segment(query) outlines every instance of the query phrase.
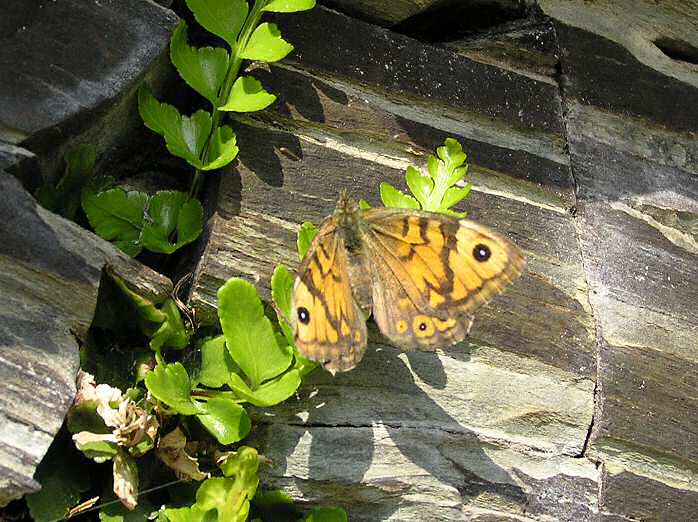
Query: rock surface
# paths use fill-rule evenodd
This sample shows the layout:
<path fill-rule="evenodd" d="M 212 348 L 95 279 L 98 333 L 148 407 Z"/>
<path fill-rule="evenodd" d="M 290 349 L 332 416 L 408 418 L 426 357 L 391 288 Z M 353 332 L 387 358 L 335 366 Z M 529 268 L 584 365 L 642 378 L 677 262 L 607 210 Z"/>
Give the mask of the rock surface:
<path fill-rule="evenodd" d="M 140 145 L 133 139 L 141 136 L 143 127 L 134 102 L 135 91 L 145 77 L 157 90 L 164 82 L 170 69 L 167 49 L 170 35 L 177 22 L 177 17 L 171 12 L 148 0 L 103 0 L 99 2 L 84 2 L 77 0 L 46 2 L 39 0 L 13 1 L 0 5 L 0 33 L 3 43 L 0 50 L 0 141 L 22 146 L 36 154 L 43 177 L 52 181 L 58 175 L 65 150 L 76 143 L 90 143 L 96 146 L 99 158 L 106 162 L 120 160 L 120 150 L 113 150 L 115 143 L 119 143 L 118 149 L 130 149 L 129 154 Z M 39 183 L 36 170 L 25 173 L 20 170 L 25 186 L 34 187 Z"/>
<path fill-rule="evenodd" d="M 2 171 L 0 175 L 0 221 L 3 225 L 0 247 L 0 286 L 3 298 L 0 304 L 0 417 L 2 421 L 0 442 L 0 504 L 40 488 L 33 478 L 34 471 L 53 439 L 75 394 L 75 379 L 79 363 L 78 340 L 83 339 L 92 321 L 97 299 L 102 270 L 106 268 L 127 281 L 134 290 L 156 301 L 162 301 L 173 288 L 170 281 L 126 256 L 110 244 L 75 224 L 41 208 L 13 177 Z"/>
<path fill-rule="evenodd" d="M 469 342 L 438 354 L 406 353 L 375 343 L 358 369 L 333 378 L 320 372 L 309 379 L 297 398 L 258 416 L 256 435 L 262 452 L 274 461 L 264 483 L 289 488 L 296 497 L 308 503 L 344 505 L 353 520 L 461 519 L 562 517 L 571 520 L 592 519 L 598 511 L 599 469 L 583 455 L 593 415 L 596 368 L 596 336 L 573 209 L 576 199 L 565 146 L 566 135 L 559 89 L 555 80 L 541 72 L 524 74 L 467 58 L 459 49 L 430 46 L 323 9 L 279 20 L 282 32 L 298 49 L 291 60 L 254 73 L 281 99 L 275 110 L 236 120 L 241 152 L 236 174 L 223 176 L 217 191 L 217 207 L 209 223 L 205 249 L 195 277 L 192 299 L 199 316 L 213 319 L 216 288 L 231 275 L 253 280 L 266 296 L 272 270 L 278 262 L 296 268 L 295 235 L 300 220 L 319 221 L 332 210 L 341 188 L 378 205 L 378 185 L 382 180 L 404 188 L 404 168 L 409 164 L 424 165 L 425 157 L 449 135 L 458 138 L 468 152 L 475 191 L 466 204 L 471 217 L 509 235 L 527 252 L 528 270 L 519 282 L 478 314 Z M 549 65 L 556 40 L 528 60 Z M 328 30 L 334 35 L 332 52 L 313 44 Z M 553 39 L 551 24 L 534 33 Z"/>
<path fill-rule="evenodd" d="M 142 126 L 132 96 L 144 76 L 160 84 L 164 76 L 157 70 L 167 63 L 167 42 L 177 20 L 173 14 L 148 1 L 52 2 L 11 0 L 0 7 L 0 193 L 0 367 L 0 505 L 41 487 L 33 478 L 34 472 L 61 425 L 75 392 L 75 378 L 78 366 L 78 345 L 92 321 L 103 269 L 112 271 L 138 292 L 160 302 L 172 289 L 171 281 L 127 257 L 90 232 L 39 207 L 11 173 L 33 189 L 40 183 L 41 173 L 49 180 L 57 175 L 65 150 L 76 142 L 94 143 L 105 162 L 112 158 L 114 141 Z"/>
<path fill-rule="evenodd" d="M 402 174 L 407 164 L 424 165 L 424 156 L 451 135 L 468 150 L 474 195 L 465 203 L 471 217 L 510 235 L 526 252 L 529 267 L 520 281 L 478 314 L 469 343 L 436 354 L 404 353 L 375 343 L 358 369 L 335 377 L 313 374 L 294 401 L 257 415 L 256 436 L 263 452 L 274 460 L 265 482 L 289 489 L 301 502 L 345 505 L 353 520 L 618 520 L 637 519 L 688 520 L 696 518 L 696 401 L 698 337 L 698 227 L 698 129 L 696 65 L 698 6 L 695 2 L 567 2 L 543 0 L 536 16 L 506 23 L 470 38 L 432 46 L 320 8 L 308 14 L 279 19 L 283 35 L 297 47 L 291 59 L 255 73 L 280 98 L 275 110 L 236 120 L 241 149 L 236 175 L 222 177 L 191 297 L 203 317 L 213 317 L 216 289 L 226 278 L 239 275 L 255 282 L 265 296 L 275 264 L 296 267 L 295 234 L 300 220 L 320 221 L 330 210 L 343 187 L 375 204 L 381 180 L 403 187 Z M 317 46 L 329 30 L 334 39 Z"/>

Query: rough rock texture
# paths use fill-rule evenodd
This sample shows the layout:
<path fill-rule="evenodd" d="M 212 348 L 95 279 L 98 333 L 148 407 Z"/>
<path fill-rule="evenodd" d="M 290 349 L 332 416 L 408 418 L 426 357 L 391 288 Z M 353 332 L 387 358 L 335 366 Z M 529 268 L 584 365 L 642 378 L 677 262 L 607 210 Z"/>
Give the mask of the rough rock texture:
<path fill-rule="evenodd" d="M 162 72 L 169 69 L 167 48 L 170 34 L 177 22 L 177 17 L 171 12 L 148 0 L 105 0 L 98 2 L 71 0 L 56 2 L 11 0 L 0 5 L 0 135 L 0 141 L 23 146 L 36 154 L 44 178 L 53 179 L 57 175 L 65 150 L 73 144 L 85 142 L 95 145 L 102 161 L 118 161 L 119 151 L 110 150 L 117 141 L 122 149 L 138 147 L 137 142 L 132 141 L 143 127 L 133 102 L 136 89 L 144 78 L 158 88 L 167 76 Z M 37 170 L 18 170 L 26 186 L 35 186 L 39 183 Z"/>
<path fill-rule="evenodd" d="M 164 299 L 172 289 L 170 281 L 126 256 L 110 244 L 75 224 L 39 207 L 14 177 L 0 170 L 0 221 L 3 225 L 0 246 L 0 286 L 2 293 L 0 304 L 0 415 L 2 427 L 0 431 L 0 504 L 39 488 L 32 476 L 59 428 L 75 394 L 75 378 L 78 367 L 78 339 L 84 338 L 94 313 L 102 271 L 105 267 L 126 281 L 136 291 L 156 301 Z"/>
<path fill-rule="evenodd" d="M 296 266 L 295 233 L 301 220 L 319 221 L 332 210 L 341 188 L 378 205 L 378 184 L 384 180 L 404 188 L 403 171 L 408 164 L 424 165 L 425 157 L 449 135 L 458 138 L 468 152 L 475 191 L 466 204 L 471 217 L 510 235 L 526 252 L 529 269 L 519 282 L 478 314 L 469 342 L 438 354 L 408 353 L 374 343 L 358 369 L 334 378 L 321 372 L 311 377 L 297 398 L 258 416 L 255 435 L 262 452 L 274 461 L 265 478 L 266 485 L 287 487 L 301 502 L 345 505 L 352 520 L 507 519 L 558 517 L 574 520 L 592 519 L 598 511 L 599 471 L 594 462 L 582 457 L 593 415 L 596 368 L 595 331 L 573 209 L 575 202 L 559 88 L 542 64 L 528 75 L 469 59 L 457 49 L 431 46 L 321 8 L 309 14 L 279 18 L 282 32 L 297 48 L 291 60 L 254 73 L 281 98 L 275 110 L 236 120 L 241 151 L 236 173 L 222 177 L 191 296 L 199 317 L 213 318 L 216 288 L 234 274 L 254 281 L 266 296 L 274 265 Z M 529 61 L 550 64 L 556 43 L 550 23 L 530 30 L 551 41 Z M 332 49 L 315 44 L 328 30 L 333 36 Z"/>
<path fill-rule="evenodd" d="M 461 26 L 472 26 L 474 19 L 500 17 L 504 13 L 521 12 L 531 4 L 535 4 L 534 0 L 469 0 L 465 2 L 457 0 L 319 0 L 319 3 L 354 17 L 386 27 L 398 26 L 403 22 L 417 29 L 429 28 L 433 24 L 444 25 L 454 21 Z M 449 16 L 443 17 L 444 12 L 456 13 Z M 452 20 L 455 15 L 458 20 Z"/>
<path fill-rule="evenodd" d="M 83 337 L 92 321 L 103 269 L 111 270 L 138 292 L 159 301 L 173 289 L 169 280 L 127 257 L 90 232 L 39 207 L 11 172 L 31 188 L 38 186 L 42 175 L 49 179 L 57 174 L 66 148 L 79 141 L 95 144 L 103 159 L 114 158 L 111 149 L 115 140 L 143 126 L 138 120 L 133 95 L 143 77 L 161 84 L 161 70 L 166 61 L 169 34 L 176 24 L 175 15 L 146 0 L 79 2 L 8 1 L 0 5 L 0 194 L 0 423 L 0 505 L 40 487 L 31 477 L 61 425 L 75 392 L 75 377 L 78 366 L 78 340 Z"/>
<path fill-rule="evenodd" d="M 297 46 L 291 59 L 255 73 L 280 98 L 275 110 L 236 120 L 242 150 L 235 174 L 222 177 L 191 297 L 203 317 L 213 318 L 216 288 L 231 275 L 249 278 L 267 295 L 271 272 L 277 263 L 296 267 L 294 237 L 300 220 L 318 221 L 330 211 L 342 187 L 375 204 L 381 180 L 401 186 L 406 164 L 423 165 L 424 157 L 447 136 L 457 137 L 468 152 L 475 192 L 466 204 L 471 217 L 510 235 L 526 252 L 529 267 L 520 281 L 478 314 L 470 342 L 438 354 L 407 353 L 375 344 L 357 370 L 334 377 L 322 373 L 311 376 L 295 400 L 257 415 L 256 436 L 263 452 L 274 460 L 265 482 L 289 489 L 301 502 L 344 504 L 353 520 L 691 520 L 698 517 L 696 467 L 698 350 L 698 111 L 698 2 L 569 2 L 541 0 L 536 16 L 503 24 L 469 38 L 431 46 L 324 9 L 279 20 L 283 34 Z"/>
<path fill-rule="evenodd" d="M 698 2 L 670 2 L 659 6 L 650 2 L 622 2 L 598 2 L 581 12 L 567 2 L 543 2 L 544 9 L 560 20 L 555 24 L 559 40 L 572 171 L 578 186 L 578 225 L 599 344 L 597 409 L 588 455 L 602 464 L 603 480 L 599 505 L 602 515 L 658 520 L 688 520 L 697 519 L 698 405 L 695 390 L 698 385 L 698 160 L 698 110 L 698 72 Z M 687 51 L 677 59 L 678 48 Z M 663 54 L 658 44 L 675 58 Z"/>

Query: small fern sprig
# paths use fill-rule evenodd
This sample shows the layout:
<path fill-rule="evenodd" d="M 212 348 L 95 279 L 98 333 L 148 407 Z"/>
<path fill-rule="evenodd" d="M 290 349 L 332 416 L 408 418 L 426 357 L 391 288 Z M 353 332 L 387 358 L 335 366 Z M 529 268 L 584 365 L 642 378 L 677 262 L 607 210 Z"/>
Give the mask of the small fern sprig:
<path fill-rule="evenodd" d="M 408 208 L 443 213 L 461 218 L 466 217 L 467 213 L 455 211 L 451 208 L 467 197 L 471 190 L 473 184 L 467 183 L 463 186 L 457 186 L 466 176 L 468 166 L 466 162 L 467 156 L 458 141 L 452 138 L 447 138 L 442 146 L 437 148 L 437 156 L 429 155 L 427 163 L 427 174 L 423 173 L 413 166 L 409 166 L 406 171 L 405 178 L 412 195 L 406 194 L 386 182 L 381 183 L 380 188 L 381 199 L 385 206 L 403 208 Z"/>

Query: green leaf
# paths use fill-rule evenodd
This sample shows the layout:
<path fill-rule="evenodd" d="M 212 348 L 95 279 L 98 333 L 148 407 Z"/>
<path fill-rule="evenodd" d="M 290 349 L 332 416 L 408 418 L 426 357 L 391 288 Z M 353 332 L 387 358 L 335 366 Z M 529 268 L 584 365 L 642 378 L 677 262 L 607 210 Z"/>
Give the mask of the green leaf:
<path fill-rule="evenodd" d="M 199 24 L 210 32 L 220 37 L 233 47 L 248 14 L 248 6 L 246 0 L 186 0 L 187 5 L 193 13 L 195 18 Z"/>
<path fill-rule="evenodd" d="M 251 60 L 258 60 L 271 63 L 282 59 L 292 51 L 294 47 L 283 39 L 276 24 L 270 23 L 263 23 L 256 28 L 242 52 L 241 58 Z"/>
<path fill-rule="evenodd" d="M 197 48 L 187 45 L 187 25 L 182 19 L 172 36 L 170 44 L 170 54 L 171 60 L 180 75 L 189 86 L 207 99 L 215 106 L 218 102 L 218 92 L 225 78 L 229 60 L 228 52 L 224 49 L 211 47 Z"/>
<path fill-rule="evenodd" d="M 420 171 L 410 165 L 407 169 L 405 177 L 408 187 L 412 193 L 420 203 L 423 208 L 431 193 L 434 187 L 434 182 L 429 177 L 422 175 Z"/>
<path fill-rule="evenodd" d="M 81 144 L 69 149 L 64 156 L 65 164 L 64 174 L 55 186 L 48 184 L 41 186 L 35 195 L 39 203 L 46 208 L 63 216 L 70 220 L 74 220 L 80 205 L 82 188 L 91 180 L 96 160 L 96 148 L 90 144 Z"/>
<path fill-rule="evenodd" d="M 401 192 L 391 185 L 383 181 L 380 185 L 380 193 L 383 204 L 387 207 L 419 209 L 420 207 L 416 199 Z"/>
<path fill-rule="evenodd" d="M 467 171 L 467 165 L 463 165 L 467 156 L 462 150 L 460 143 L 452 138 L 445 139 L 445 145 L 437 148 L 437 156 L 430 155 L 427 162 L 427 168 L 430 176 L 434 183 L 433 189 L 422 205 L 423 210 L 437 212 L 450 213 L 446 199 L 446 193 L 454 184 L 463 179 Z M 455 192 L 450 195 L 451 200 L 456 200 L 459 195 Z"/>
<path fill-rule="evenodd" d="M 297 238 L 297 247 L 299 259 L 301 261 L 303 260 L 313 241 L 319 230 L 312 222 L 303 222 L 300 227 Z"/>
<path fill-rule="evenodd" d="M 153 396 L 179 413 L 185 415 L 193 415 L 201 412 L 201 408 L 191 398 L 191 385 L 189 377 L 185 369 L 181 363 L 177 362 L 172 364 L 159 364 L 154 369 L 146 375 L 145 382 L 146 386 Z"/>
<path fill-rule="evenodd" d="M 279 264 L 275 269 L 271 281 L 271 285 L 272 299 L 276 306 L 279 325 L 288 343 L 292 345 L 294 341 L 292 329 L 289 323 L 291 315 L 292 303 L 292 297 L 294 282 L 294 278 L 285 266 Z"/>
<path fill-rule="evenodd" d="M 99 512 L 99 520 L 102 522 L 142 522 L 146 520 L 150 520 L 150 514 L 157 510 L 148 500 L 146 496 L 140 496 L 137 507 L 132 511 L 129 510 L 119 502 L 110 503 L 104 506 Z"/>
<path fill-rule="evenodd" d="M 154 303 L 129 288 L 126 283 L 122 278 L 110 271 L 109 275 L 112 280 L 133 307 L 140 318 L 144 321 L 160 324 L 167 318 L 164 312 L 158 309 Z M 146 330 L 146 335 L 150 334 Z"/>
<path fill-rule="evenodd" d="M 202 110 L 196 112 L 190 117 L 182 116 L 175 107 L 166 103 L 160 103 L 152 94 L 147 86 L 143 85 L 139 90 L 138 97 L 140 114 L 146 126 L 165 138 L 167 148 L 170 153 L 185 160 L 196 168 L 202 168 L 203 164 L 200 159 L 202 150 L 211 130 L 212 123 L 210 114 Z"/>
<path fill-rule="evenodd" d="M 197 199 L 190 197 L 187 193 L 178 191 L 158 191 L 150 200 L 147 211 L 148 217 L 143 227 L 142 242 L 144 247 L 155 252 L 170 254 L 186 244 L 190 243 L 197 239 L 203 228 L 203 208 Z M 176 230 L 176 239 L 174 243 L 169 240 Z"/>
<path fill-rule="evenodd" d="M 210 133 L 212 125 L 211 115 L 207 111 L 199 110 L 190 117 L 185 116 L 181 116 L 181 126 L 173 133 L 165 135 L 168 150 L 173 154 L 186 160 L 193 166 L 200 168 L 203 166 L 200 157 Z"/>
<path fill-rule="evenodd" d="M 237 442 L 247 436 L 251 427 L 251 422 L 247 413 L 243 407 L 232 400 L 221 398 L 213 398 L 205 402 L 200 404 L 201 413 L 197 415 L 198 419 L 211 434 L 217 439 L 220 444 L 227 445 Z"/>
<path fill-rule="evenodd" d="M 143 84 L 139 89 L 138 94 L 138 100 L 139 112 L 146 126 L 153 131 L 165 137 L 166 134 L 176 133 L 181 124 L 181 115 L 176 107 L 166 103 L 159 102 L 153 95 L 147 84 Z"/>
<path fill-rule="evenodd" d="M 447 138 L 445 141 L 443 146 L 437 148 L 437 156 L 443 161 L 447 171 L 452 172 L 457 168 L 464 164 L 468 156 L 463 152 L 462 147 L 458 141 L 452 138 Z M 460 179 L 463 179 L 461 178 L 449 180 L 449 184 L 453 184 Z"/>
<path fill-rule="evenodd" d="M 37 522 L 47 522 L 57 520 L 61 520 L 67 516 L 71 508 L 80 502 L 81 493 L 88 490 L 90 486 L 90 474 L 85 472 L 87 464 L 72 447 L 68 437 L 60 435 L 54 441 L 36 470 L 33 478 L 43 487 L 40 491 L 29 494 L 25 497 L 32 519 Z"/>
<path fill-rule="evenodd" d="M 170 298 L 163 303 L 161 310 L 166 317 L 157 330 L 152 335 L 149 345 L 152 350 L 158 350 L 163 347 L 167 347 L 177 349 L 183 349 L 188 345 L 189 339 L 189 335 L 186 330 L 182 319 L 180 311 L 174 300 Z"/>
<path fill-rule="evenodd" d="M 227 346 L 234 360 L 251 381 L 253 389 L 257 388 L 261 383 L 280 374 L 290 366 L 292 356 L 291 351 L 279 345 L 270 321 L 266 316 L 260 299 L 254 286 L 242 279 L 231 278 L 218 290 L 218 312 L 222 329 L 225 336 Z"/>
<path fill-rule="evenodd" d="M 247 520 L 250 505 L 245 496 L 241 494 L 235 487 L 235 480 L 221 477 L 216 477 L 207 480 L 201 485 L 196 495 L 197 501 L 196 506 L 203 511 L 215 510 L 218 515 L 210 520 L 232 522 L 243 522 Z"/>
<path fill-rule="evenodd" d="M 143 227 L 145 208 L 148 201 L 147 194 L 135 191 L 126 192 L 118 187 L 107 191 L 86 196 L 83 200 L 83 208 L 92 227 L 99 236 L 115 243 L 117 247 L 133 257 L 141 251 L 141 231 Z"/>
<path fill-rule="evenodd" d="M 302 11 L 312 9 L 315 5 L 315 0 L 271 0 L 263 9 L 263 11 L 286 13 Z"/>
<path fill-rule="evenodd" d="M 246 446 L 242 446 L 236 451 L 228 455 L 219 466 L 225 476 L 230 477 L 235 476 L 240 482 L 241 489 L 246 490 L 248 493 L 255 494 L 258 484 L 258 480 L 259 456 L 257 450 L 251 447 Z"/>
<path fill-rule="evenodd" d="M 258 490 L 253 500 L 255 506 L 263 508 L 268 508 L 280 505 L 292 505 L 294 501 L 292 497 L 289 494 L 282 490 L 276 490 L 264 491 Z"/>
<path fill-rule="evenodd" d="M 165 517 L 165 520 L 172 522 L 209 522 L 209 518 L 204 516 L 207 514 L 194 504 L 192 507 L 172 508 L 168 508 L 161 512 L 161 515 Z M 163 522 L 159 517 L 158 522 Z"/>
<path fill-rule="evenodd" d="M 209 144 L 207 155 L 207 164 L 199 166 L 201 170 L 212 170 L 220 168 L 228 164 L 237 156 L 239 149 L 236 145 L 236 136 L 233 129 L 226 125 L 216 128 Z"/>
<path fill-rule="evenodd" d="M 343 509 L 336 507 L 321 507 L 313 509 L 309 515 L 304 520 L 304 522 L 347 522 L 348 518 L 346 513 Z"/>
<path fill-rule="evenodd" d="M 251 76 L 241 76 L 236 79 L 231 89 L 229 97 L 225 104 L 218 109 L 222 111 L 248 112 L 259 111 L 269 106 L 276 100 L 276 96 L 267 92 L 259 81 Z"/>
<path fill-rule="evenodd" d="M 73 439 L 78 450 L 80 450 L 86 457 L 91 459 L 98 463 L 102 463 L 112 459 L 118 454 L 118 447 L 116 443 L 102 439 L 110 437 L 110 434 L 94 434 L 87 432 L 81 432 L 74 435 Z"/>
<path fill-rule="evenodd" d="M 359 208 L 363 210 L 370 209 L 371 207 L 370 203 L 366 200 L 362 198 L 362 199 L 359 200 Z"/>
<path fill-rule="evenodd" d="M 281 403 L 295 393 L 301 383 L 301 376 L 299 370 L 293 369 L 274 379 L 265 383 L 255 390 L 251 390 L 238 374 L 232 373 L 230 377 L 229 385 L 233 391 L 243 399 L 258 407 L 269 407 Z"/>
<path fill-rule="evenodd" d="M 442 207 L 448 209 L 454 206 L 461 201 L 467 197 L 470 193 L 473 184 L 468 184 L 464 187 L 451 187 L 447 189 L 444 195 L 442 202 Z"/>
<path fill-rule="evenodd" d="M 232 520 L 241 522 L 247 519 L 250 507 L 250 501 L 254 496 L 258 488 L 259 482 L 258 470 L 259 466 L 259 457 L 257 452 L 254 448 L 243 446 L 226 458 L 220 466 L 226 478 L 209 479 L 205 482 L 218 482 L 210 485 L 203 484 L 196 493 L 197 505 L 202 509 L 216 509 L 218 513 L 218 520 Z"/>
<path fill-rule="evenodd" d="M 206 386 L 213 388 L 219 388 L 228 382 L 231 374 L 237 368 L 225 344 L 225 338 L 222 334 L 218 336 L 207 340 L 201 345 L 201 367 L 197 377 L 198 381 Z"/>

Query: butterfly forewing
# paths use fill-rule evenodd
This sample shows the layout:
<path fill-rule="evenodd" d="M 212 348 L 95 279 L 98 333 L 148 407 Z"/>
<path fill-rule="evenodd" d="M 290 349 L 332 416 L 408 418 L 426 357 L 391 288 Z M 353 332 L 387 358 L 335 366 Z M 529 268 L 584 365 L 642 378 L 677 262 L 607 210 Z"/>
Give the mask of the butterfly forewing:
<path fill-rule="evenodd" d="M 341 236 L 337 232 L 331 217 L 322 226 L 299 269 L 297 278 L 294 284 L 292 317 L 296 346 L 302 355 L 321 364 L 330 371 L 345 371 L 354 367 L 362 357 L 366 347 L 366 327 L 364 315 L 353 297 L 351 283 L 349 279 L 350 269 L 346 250 Z"/>
<path fill-rule="evenodd" d="M 366 254 L 372 278 L 373 316 L 382 333 L 398 346 L 409 348 L 433 349 L 460 341 L 467 335 L 471 313 L 505 288 L 523 271 L 524 261 L 522 253 L 514 244 L 486 228 L 468 220 L 461 220 L 445 215 L 399 209 L 377 208 L 363 211 L 362 217 Z"/>

